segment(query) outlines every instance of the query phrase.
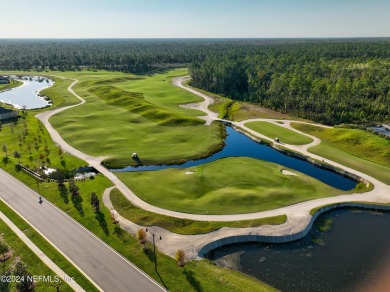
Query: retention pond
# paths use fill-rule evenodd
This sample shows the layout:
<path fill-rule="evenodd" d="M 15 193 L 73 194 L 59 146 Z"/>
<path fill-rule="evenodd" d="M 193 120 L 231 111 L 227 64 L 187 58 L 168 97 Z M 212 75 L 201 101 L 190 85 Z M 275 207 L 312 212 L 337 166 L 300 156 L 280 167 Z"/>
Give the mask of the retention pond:
<path fill-rule="evenodd" d="M 354 209 L 340 209 L 320 215 L 309 234 L 301 240 L 285 244 L 273 244 L 249 243 L 224 246 L 209 253 L 207 257 L 215 261 L 218 265 L 237 270 L 257 278 L 283 291 L 390 291 L 390 212 L 373 212 Z"/>
<path fill-rule="evenodd" d="M 43 77 L 39 77 L 25 76 L 18 80 L 23 81 L 23 85 L 0 93 L 0 101 L 13 105 L 16 108 L 20 109 L 24 107 L 28 109 L 42 108 L 50 105 L 50 101 L 45 99 L 45 97 L 41 96 L 39 92 L 44 89 L 49 87 L 55 83 L 51 80 Z"/>
<path fill-rule="evenodd" d="M 357 182 L 353 180 L 336 173 L 316 166 L 311 163 L 282 153 L 269 146 L 257 143 L 245 135 L 236 131 L 232 127 L 227 127 L 227 137 L 224 144 L 226 144 L 222 150 L 204 159 L 188 161 L 182 164 L 174 165 L 161 165 L 141 166 L 133 167 L 129 166 L 121 169 L 110 169 L 114 172 L 125 171 L 141 171 L 160 170 L 170 168 L 186 168 L 196 166 L 223 158 L 230 157 L 250 157 L 279 164 L 306 174 L 319 180 L 333 187 L 343 190 L 351 190 L 356 186 Z"/>

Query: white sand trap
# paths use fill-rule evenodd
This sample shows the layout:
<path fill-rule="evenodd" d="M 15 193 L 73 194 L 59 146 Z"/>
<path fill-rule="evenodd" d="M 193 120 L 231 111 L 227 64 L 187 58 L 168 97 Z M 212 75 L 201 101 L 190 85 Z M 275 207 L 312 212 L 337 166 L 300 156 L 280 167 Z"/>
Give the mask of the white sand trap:
<path fill-rule="evenodd" d="M 282 174 L 287 175 L 293 176 L 297 176 L 297 174 L 293 172 L 286 170 L 283 169 L 281 170 Z"/>
<path fill-rule="evenodd" d="M 195 171 L 186 171 L 185 173 L 186 175 L 190 175 L 195 173 Z"/>

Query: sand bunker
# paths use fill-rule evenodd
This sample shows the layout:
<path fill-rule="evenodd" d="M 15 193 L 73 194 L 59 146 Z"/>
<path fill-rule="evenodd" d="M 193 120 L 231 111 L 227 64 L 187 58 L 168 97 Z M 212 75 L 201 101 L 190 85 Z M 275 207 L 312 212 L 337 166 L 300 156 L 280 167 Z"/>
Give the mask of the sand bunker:
<path fill-rule="evenodd" d="M 293 172 L 286 170 L 282 169 L 281 172 L 282 174 L 286 175 L 297 176 L 297 174 Z"/>

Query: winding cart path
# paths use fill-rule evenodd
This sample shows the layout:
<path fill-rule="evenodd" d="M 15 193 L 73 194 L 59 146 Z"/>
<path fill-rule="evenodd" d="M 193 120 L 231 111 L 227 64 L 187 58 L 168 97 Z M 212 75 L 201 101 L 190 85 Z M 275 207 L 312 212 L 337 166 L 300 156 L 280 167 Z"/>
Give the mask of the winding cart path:
<path fill-rule="evenodd" d="M 200 221 L 225 221 L 244 220 L 276 216 L 286 214 L 287 222 L 281 225 L 273 226 L 263 226 L 255 228 L 223 228 L 217 231 L 201 236 L 184 236 L 164 231 L 157 227 L 159 233 L 164 233 L 165 240 L 157 242 L 158 247 L 173 257 L 174 253 L 169 246 L 173 246 L 169 238 L 174 240 L 176 249 L 181 247 L 189 254 L 195 255 L 200 248 L 209 242 L 232 236 L 246 235 L 252 233 L 263 235 L 282 236 L 297 233 L 306 228 L 311 219 L 310 211 L 314 208 L 325 205 L 346 202 L 353 202 L 390 203 L 390 186 L 379 181 L 371 176 L 326 159 L 327 163 L 356 175 L 373 184 L 373 190 L 362 194 L 357 193 L 313 200 L 296 204 L 273 210 L 245 214 L 225 215 L 202 215 L 177 212 L 160 208 L 149 204 L 139 198 L 122 182 L 111 172 L 101 165 L 104 157 L 94 157 L 86 154 L 69 145 L 52 126 L 49 121 L 50 117 L 60 112 L 82 104 L 86 101 L 71 89 L 77 83 L 76 79 L 67 89 L 80 100 L 79 104 L 67 107 L 59 108 L 36 115 L 46 127 L 54 141 L 66 151 L 75 156 L 86 161 L 90 165 L 94 167 L 111 181 L 123 194 L 132 203 L 145 210 L 169 216 Z M 324 158 L 308 152 L 308 148 L 320 144 L 320 139 L 301 132 L 291 127 L 290 123 L 298 121 L 283 120 L 284 124 L 278 124 L 275 120 L 259 118 L 238 122 L 226 121 L 255 137 L 273 142 L 273 140 L 246 127 L 245 123 L 252 121 L 264 121 L 271 122 L 312 138 L 313 142 L 301 146 L 282 144 L 285 148 L 302 153 L 306 156 L 322 161 Z M 204 101 L 194 104 L 188 104 L 184 106 L 203 111 L 207 115 L 198 117 L 205 120 L 205 125 L 210 125 L 212 121 L 219 120 L 216 113 L 209 111 L 208 106 L 213 103 L 213 99 L 205 94 L 183 85 L 189 78 L 189 76 L 173 78 L 173 84 L 201 97 Z M 121 225 L 129 229 L 130 223 L 125 219 L 121 218 Z M 112 210 L 107 193 L 104 200 Z M 140 228 L 137 224 L 135 228 Z"/>

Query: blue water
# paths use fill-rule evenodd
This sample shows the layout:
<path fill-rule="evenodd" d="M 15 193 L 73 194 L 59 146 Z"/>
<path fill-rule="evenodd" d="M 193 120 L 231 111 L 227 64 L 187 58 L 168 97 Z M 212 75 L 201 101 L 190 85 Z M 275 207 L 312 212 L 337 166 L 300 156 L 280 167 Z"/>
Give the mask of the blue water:
<path fill-rule="evenodd" d="M 236 131 L 230 127 L 226 127 L 227 133 L 226 144 L 222 150 L 206 158 L 198 160 L 191 160 L 179 165 L 161 165 L 141 166 L 133 167 L 129 166 L 121 169 L 111 169 L 111 171 L 116 172 L 144 171 L 168 169 L 169 168 L 187 168 L 200 165 L 205 163 L 214 161 L 218 159 L 229 157 L 250 157 L 279 164 L 288 168 L 301 172 L 319 180 L 333 187 L 343 190 L 351 190 L 356 186 L 357 182 L 331 171 L 317 167 L 310 163 L 284 154 L 271 147 L 257 143 L 245 135 Z"/>
<path fill-rule="evenodd" d="M 11 104 L 16 108 L 20 109 L 24 107 L 28 109 L 42 108 L 50 105 L 50 102 L 45 100 L 42 96 L 39 95 L 39 92 L 46 88 L 50 87 L 54 82 L 49 79 L 37 77 L 26 76 L 22 78 L 23 85 L 0 93 L 0 101 Z"/>

